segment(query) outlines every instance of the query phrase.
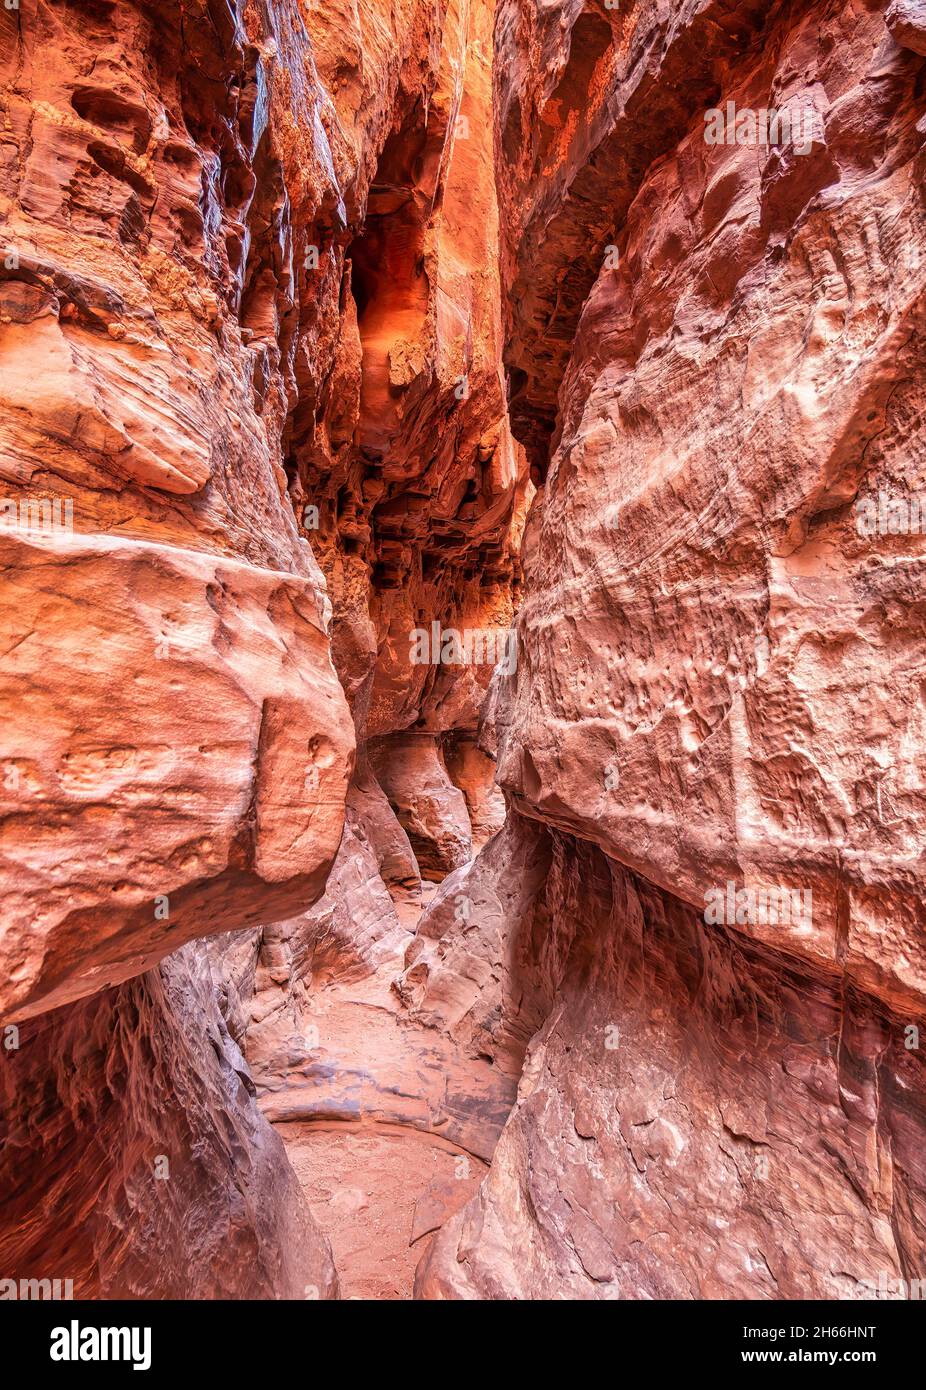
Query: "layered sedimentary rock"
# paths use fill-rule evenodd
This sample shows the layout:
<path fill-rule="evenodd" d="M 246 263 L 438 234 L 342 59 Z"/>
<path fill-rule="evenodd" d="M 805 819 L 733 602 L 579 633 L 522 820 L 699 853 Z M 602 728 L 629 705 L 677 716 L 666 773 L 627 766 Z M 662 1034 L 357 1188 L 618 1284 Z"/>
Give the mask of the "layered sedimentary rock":
<path fill-rule="evenodd" d="M 250 1105 L 210 1076 L 208 988 L 185 1000 L 206 1053 L 204 1105 L 191 1105 L 190 1060 L 167 1038 L 164 1058 L 141 1046 L 147 1027 L 176 1031 L 156 963 L 195 937 L 235 932 L 231 945 L 211 947 L 216 992 L 242 1041 L 253 1016 L 271 1054 L 287 1048 L 306 966 L 361 973 L 409 935 L 392 905 L 419 890 L 419 865 L 363 751 L 368 728 L 382 738 L 424 719 L 435 741 L 452 728 L 474 738 L 486 671 L 455 695 L 437 667 L 409 667 L 409 629 L 421 620 L 510 620 L 516 558 L 509 531 L 523 508 L 523 473 L 505 421 L 491 138 L 489 13 L 421 3 L 308 6 L 297 0 L 181 0 L 123 5 L 24 0 L 0 12 L 0 476 L 3 607 L 2 868 L 7 909 L 0 932 L 0 1020 L 23 1028 L 18 1070 L 59 1097 L 27 1125 L 11 1089 L 5 1110 L 20 1166 L 61 1137 L 64 1164 L 80 1149 L 85 1107 L 107 1117 L 97 1166 L 139 1192 L 129 1203 L 89 1175 L 81 1199 L 100 1258 L 81 1286 L 91 1292 L 290 1295 L 303 1281 L 330 1293 L 326 1248 L 298 1201 L 285 1160 Z M 188 1153 L 162 1189 L 139 1186 L 136 1149 L 150 1136 L 131 1099 L 177 1109 L 176 1140 Z M 25 1188 L 1 1245 L 16 1276 L 34 1256 L 65 1257 L 31 1222 Z M 199 1235 L 225 1188 L 235 1269 L 217 1273 Z M 206 1171 L 186 1161 L 211 1139 L 226 1105 L 233 1119 L 229 1150 Z M 140 1045 L 106 1052 L 106 1027 L 135 1009 Z M 45 1205 L 69 1241 L 63 1177 Z M 166 1202 L 172 1214 L 159 1246 L 143 1232 Z M 461 841 L 468 845 L 466 802 L 447 780 L 460 809 Z"/>
<path fill-rule="evenodd" d="M 29 0 L 2 12 L 0 370 L 4 598 L 2 855 L 6 909 L 0 934 L 3 1022 L 37 1018 L 5 1061 L 7 1174 L 19 1200 L 4 1203 L 4 1275 L 65 1274 L 84 1260 L 77 1286 L 89 1292 L 287 1295 L 333 1291 L 329 1258 L 283 1155 L 227 1059 L 217 1073 L 209 1037 L 210 988 L 183 996 L 184 1019 L 155 974 L 48 1016 L 45 1011 L 139 975 L 190 938 L 299 913 L 320 894 L 340 843 L 354 744 L 346 701 L 330 659 L 326 586 L 289 501 L 282 446 L 298 396 L 295 360 L 315 317 L 316 290 L 296 259 L 308 237 L 346 229 L 346 215 L 323 125 L 324 100 L 297 5 L 65 5 Z M 163 1107 L 170 1177 L 153 1185 L 147 1152 Z M 66 1178 L 87 1149 L 93 1116 L 100 1121 L 95 1162 Z M 15 1073 L 46 1101 L 25 1118 Z M 47 1192 L 23 1180 L 55 1154 Z"/>
<path fill-rule="evenodd" d="M 402 904 L 418 898 L 421 878 L 437 880 L 462 864 L 502 821 L 492 759 L 475 746 L 493 663 L 445 664 L 438 644 L 421 659 L 413 634 L 433 630 L 504 632 L 512 620 L 519 574 L 518 548 L 528 489 L 525 465 L 508 429 L 501 356 L 498 244 L 491 113 L 491 10 L 452 3 L 444 12 L 410 6 L 396 14 L 395 47 L 382 49 L 372 36 L 370 12 L 315 6 L 305 14 L 321 79 L 331 96 L 340 145 L 366 152 L 347 201 L 354 235 L 331 246 L 341 290 L 323 302 L 331 367 L 320 372 L 307 357 L 287 449 L 290 496 L 327 578 L 333 609 L 332 654 L 353 715 L 359 749 L 345 836 L 325 897 L 308 914 L 261 933 L 255 972 L 243 971 L 242 1040 L 262 1082 L 276 1086 L 286 1056 L 295 1063 L 306 1027 L 312 1028 L 311 989 L 329 980 L 376 970 L 409 939 Z"/>
<path fill-rule="evenodd" d="M 926 14 L 914 0 L 548 2 L 303 4 L 301 0 L 179 0 L 157 5 L 23 0 L 0 13 L 0 547 L 4 578 L 0 998 L 3 1039 L 0 1277 L 68 1277 L 87 1295 L 329 1297 L 338 1293 L 329 1253 L 265 1117 L 320 1133 L 414 1130 L 492 1167 L 468 1205 L 434 1187 L 412 1223 L 412 1240 L 443 1224 L 416 1281 L 421 1298 L 852 1297 L 873 1283 L 923 1277 L 926 972 L 922 897 L 924 696 L 921 373 Z M 517 614 L 516 640 L 490 684 L 492 640 Z"/>
<path fill-rule="evenodd" d="M 334 369 L 317 396 L 306 392 L 292 440 L 293 496 L 318 527 L 312 541 L 329 581 L 335 617 L 334 655 L 361 736 L 379 738 L 419 725 L 437 733 L 460 727 L 474 733 L 489 671 L 444 669 L 439 662 L 412 664 L 411 632 L 436 620 L 446 626 L 507 627 L 512 613 L 512 586 L 517 575 L 512 522 L 523 507 L 524 482 L 507 425 L 502 374 L 491 118 L 491 15 L 487 8 L 450 5 L 445 12 L 411 9 L 412 28 L 402 33 L 404 65 L 377 72 L 378 52 L 355 18 L 326 7 L 308 14 L 322 72 L 344 69 L 345 25 L 365 54 L 361 73 L 349 83 L 331 83 L 340 124 L 357 139 L 372 109 L 381 111 L 377 159 L 357 193 L 367 196 L 359 233 L 347 248 Z"/>
<path fill-rule="evenodd" d="M 207 5 L 65 6 L 26 0 L 2 15 L 3 268 L 0 272 L 0 388 L 5 516 L 3 863 L 10 882 L 1 948 L 4 1017 L 23 1017 L 141 971 L 188 938 L 293 912 L 319 894 L 339 843 L 353 743 L 345 702 L 330 660 L 323 580 L 287 497 L 281 447 L 298 394 L 295 360 L 315 310 L 316 289 L 296 259 L 310 229 L 344 227 L 345 214 L 321 120 L 325 94 L 312 78 L 311 49 L 295 4 L 256 8 Z M 29 526 L 28 503 L 58 503 L 58 524 Z"/>
<path fill-rule="evenodd" d="M 698 905 L 709 887 L 744 876 L 813 889 L 814 928 L 779 945 L 830 964 L 844 948 L 853 977 L 917 996 L 923 985 L 919 917 L 922 787 L 912 752 L 924 729 L 918 689 L 920 618 L 916 600 L 920 537 L 861 535 L 855 504 L 883 490 L 914 494 L 919 486 L 916 362 L 921 311 L 920 60 L 894 44 L 879 12 L 849 8 L 832 16 L 820 37 L 817 13 L 784 22 L 757 37 L 717 98 L 739 106 L 813 108 L 821 123 L 810 150 L 706 144 L 703 112 L 694 108 L 687 137 L 649 173 L 619 232 L 620 268 L 603 268 L 585 304 L 561 396 L 562 412 L 542 508 L 537 508 L 529 592 L 518 620 L 523 652 L 500 757 L 501 781 L 559 825 L 612 850 L 645 875 Z"/>
<path fill-rule="evenodd" d="M 880 5 L 604 7 L 502 0 L 497 17 L 496 111 L 511 415 L 543 486 L 526 524 L 518 670 L 493 693 L 499 780 L 554 862 L 540 899 L 549 920 L 546 961 L 507 950 L 477 1000 L 485 1016 L 554 978 L 553 1002 L 528 1054 L 517 1103 L 478 1198 L 442 1232 L 419 1276 L 419 1293 L 435 1297 L 852 1297 L 884 1277 L 922 1277 L 926 1263 L 923 1218 L 923 784 L 917 756 L 923 740 L 923 538 L 909 507 L 924 484 L 921 451 L 923 66 L 913 38 L 921 7 Z M 420 967 L 441 1007 L 466 991 L 466 925 L 435 914 L 421 928 L 440 942 Z M 747 122 L 710 141 L 730 102 L 737 113 L 791 112 L 791 133 L 761 145 Z M 504 906 L 516 887 L 496 845 L 492 936 L 519 941 L 524 918 Z M 759 890 L 772 890 L 777 907 L 756 911 Z"/>
<path fill-rule="evenodd" d="M 852 1298 L 884 1277 L 888 1288 L 922 1274 L 926 1173 L 922 1155 L 924 1068 L 921 1055 L 906 1048 L 908 1019 L 822 970 L 812 972 L 724 927 L 709 927 L 697 911 L 627 871 L 594 847 L 520 820 L 505 830 L 504 868 L 473 902 L 482 922 L 508 943 L 492 976 L 468 971 L 463 944 L 443 936 L 444 955 L 426 970 L 425 1003 L 447 1023 L 486 1017 L 481 1043 L 505 1052 L 508 1039 L 532 1033 L 540 1009 L 545 1019 L 530 1040 L 515 1106 L 478 1196 L 442 1232 L 417 1274 L 419 1298 Z M 525 918 L 522 901 L 505 902 L 523 886 L 516 873 L 527 857 L 551 865 Z"/>

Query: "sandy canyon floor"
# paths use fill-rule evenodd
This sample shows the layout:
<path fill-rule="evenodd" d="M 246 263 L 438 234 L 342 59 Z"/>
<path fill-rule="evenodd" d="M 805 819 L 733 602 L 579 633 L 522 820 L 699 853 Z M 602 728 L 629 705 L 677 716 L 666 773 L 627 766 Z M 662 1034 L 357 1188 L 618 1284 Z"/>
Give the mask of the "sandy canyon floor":
<path fill-rule="evenodd" d="M 405 963 L 399 952 L 371 975 L 359 981 L 335 981 L 319 989 L 312 1003 L 322 1036 L 308 1078 L 290 1077 L 282 1089 L 267 1096 L 263 1106 L 271 1118 L 301 1105 L 314 1117 L 304 1120 L 277 1120 L 275 1124 L 313 1214 L 330 1241 L 344 1299 L 411 1300 L 416 1269 L 437 1230 L 469 1200 L 488 1168 L 486 1162 L 439 1132 L 448 1125 L 446 1080 L 452 1074 L 457 1107 L 470 1089 L 475 1097 L 492 1085 L 487 1062 L 455 1055 L 452 1060 L 436 1046 L 436 1039 L 406 1019 L 397 1008 L 394 984 Z M 404 904 L 403 924 L 413 930 L 436 885 L 424 883 L 420 905 Z"/>

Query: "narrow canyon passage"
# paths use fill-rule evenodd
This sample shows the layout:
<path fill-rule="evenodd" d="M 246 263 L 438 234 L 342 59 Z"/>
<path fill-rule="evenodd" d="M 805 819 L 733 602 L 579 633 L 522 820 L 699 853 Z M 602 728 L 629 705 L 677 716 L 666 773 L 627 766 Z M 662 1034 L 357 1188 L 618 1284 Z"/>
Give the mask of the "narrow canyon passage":
<path fill-rule="evenodd" d="M 503 1095 L 496 1100 L 491 1070 L 484 1059 L 467 1059 L 455 1049 L 440 1048 L 435 1037 L 399 1022 L 394 987 L 405 962 L 396 954 L 371 975 L 356 981 L 335 981 L 313 995 L 312 1018 L 320 1039 L 307 1064 L 279 1079 L 279 1089 L 268 1091 L 259 1102 L 281 1138 L 316 1220 L 330 1240 L 343 1298 L 411 1299 L 415 1270 L 436 1231 L 469 1200 L 481 1180 L 506 1114 Z"/>
<path fill-rule="evenodd" d="M 926 604 L 926 0 L 171 0 L 23 0 L 0 9 L 0 1077 L 0 1293 L 62 1280 L 78 1300 L 846 1301 L 919 1297 L 926 1284 Z"/>
<path fill-rule="evenodd" d="M 472 1196 L 486 1168 L 476 1160 L 465 1158 L 433 1136 L 429 1138 L 405 1129 L 393 1132 L 375 1125 L 357 1128 L 342 1124 L 332 1128 L 287 1123 L 277 1127 L 314 1215 L 329 1238 L 340 1281 L 342 1299 L 407 1300 L 413 1297 L 415 1270 L 435 1231 Z"/>
<path fill-rule="evenodd" d="M 258 1103 L 280 1136 L 315 1218 L 331 1242 L 342 1298 L 411 1299 L 415 1269 L 436 1230 L 469 1200 L 485 1171 L 514 1095 L 513 1083 L 497 1077 L 487 1059 L 466 1056 L 446 1038 L 404 1018 L 396 992 L 405 963 L 403 949 L 387 954 L 370 974 L 317 984 L 306 1002 L 310 1015 L 307 1055 L 289 1054 L 292 1062 L 270 1077 Z M 403 904 L 402 918 L 411 938 L 417 926 L 418 906 Z M 259 1062 L 251 1061 L 257 1080 L 264 1079 Z"/>

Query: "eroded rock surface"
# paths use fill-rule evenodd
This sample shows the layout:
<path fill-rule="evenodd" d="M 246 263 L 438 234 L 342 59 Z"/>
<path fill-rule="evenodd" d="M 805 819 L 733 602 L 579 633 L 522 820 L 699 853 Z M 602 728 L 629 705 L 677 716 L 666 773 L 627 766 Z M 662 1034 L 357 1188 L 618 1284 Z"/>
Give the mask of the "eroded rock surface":
<path fill-rule="evenodd" d="M 793 98 L 819 110 L 826 138 L 807 153 L 705 144 L 703 112 L 693 109 L 687 135 L 648 173 L 620 231 L 620 269 L 603 268 L 585 304 L 563 389 L 560 428 L 541 507 L 535 508 L 529 590 L 517 621 L 522 651 L 499 755 L 501 782 L 552 822 L 595 842 L 662 886 L 703 908 L 705 891 L 732 878 L 813 889 L 813 924 L 769 943 L 846 971 L 863 983 L 916 1001 L 923 989 L 920 865 L 924 802 L 914 750 L 923 736 L 919 586 L 922 537 L 861 535 L 855 503 L 883 491 L 909 495 L 920 487 L 919 412 L 913 404 L 922 297 L 918 59 L 894 46 L 880 12 L 849 10 L 834 16 L 820 39 L 816 19 L 780 25 L 730 76 L 729 95 L 740 108 Z"/>
<path fill-rule="evenodd" d="M 186 946 L 144 976 L 21 1024 L 14 1048 L 7 1028 L 0 1074 L 0 1190 L 3 1194 L 0 1264 L 4 1277 L 72 1280 L 74 1298 L 334 1298 L 339 1289 L 327 1241 L 314 1222 L 279 1139 L 256 1106 L 251 1075 L 216 1006 L 216 986 L 200 943 Z"/>
<path fill-rule="evenodd" d="M 354 1259 L 357 1214 L 402 1205 L 383 1231 L 403 1278 L 362 1265 L 357 1288 L 402 1297 L 415 1244 L 433 1239 L 417 1276 L 420 1298 L 834 1298 L 926 1271 L 924 1188 L 926 969 L 922 894 L 924 713 L 922 463 L 924 20 L 918 3 L 528 0 L 490 4 L 183 0 L 115 6 L 23 0 L 0 13 L 0 550 L 4 579 L 0 1000 L 3 1034 L 0 1274 L 70 1276 L 87 1295 L 334 1297 L 332 1259 L 265 1117 L 278 1124 Z M 442 656 L 443 633 L 505 633 L 514 619 L 517 642 L 502 668 Z M 417 1197 L 395 1168 L 404 1134 L 426 1169 Z M 353 1177 L 342 1193 L 324 1172 L 327 1135 Z M 779 894 L 771 914 L 737 909 L 739 891 Z M 376 1202 L 356 1178 L 366 1153 L 383 1171 Z"/>
<path fill-rule="evenodd" d="M 496 89 L 507 361 L 513 375 L 512 422 L 544 484 L 526 523 L 518 669 L 492 695 L 500 783 L 554 857 L 539 898 L 556 992 L 527 1056 L 517 1104 L 478 1197 L 440 1234 L 417 1281 L 422 1297 L 851 1297 L 880 1280 L 921 1277 L 926 1263 L 922 1208 L 923 844 L 923 626 L 919 595 L 924 543 L 919 527 L 880 524 L 886 495 L 903 506 L 922 489 L 920 371 L 923 301 L 922 62 L 884 6 L 637 5 L 605 8 L 500 0 L 496 31 Z M 473 983 L 466 942 L 476 934 L 437 903 L 423 922 L 420 993 L 441 1011 L 473 994 L 482 1013 L 543 979 L 540 964 L 502 946 L 503 973 Z M 783 108 L 807 114 L 806 140 L 707 142 L 705 112 Z M 728 887 L 800 892 L 806 913 L 728 914 Z M 466 875 L 503 908 L 514 882 L 504 854 L 490 844 Z M 516 907 L 491 936 L 517 943 L 525 920 Z"/>
<path fill-rule="evenodd" d="M 908 1020 L 824 971 L 810 973 L 725 928 L 708 927 L 694 910 L 625 870 L 593 847 L 537 827 L 534 852 L 552 859 L 533 918 L 546 924 L 533 960 L 522 949 L 509 966 L 504 996 L 517 1000 L 525 979 L 550 981 L 545 1021 L 530 1041 L 516 1103 L 477 1198 L 443 1229 L 418 1272 L 416 1291 L 421 1298 L 703 1298 L 850 1299 L 870 1280 L 918 1277 L 924 1263 L 923 1060 L 905 1047 Z M 495 881 L 500 896 L 521 881 L 502 872 Z"/>
<path fill-rule="evenodd" d="M 75 1088 L 111 1125 L 81 1196 L 100 1258 L 81 1286 L 91 1293 L 290 1294 L 304 1281 L 331 1292 L 324 1242 L 308 1221 L 284 1158 L 250 1103 L 224 1158 L 164 1183 L 162 1201 L 174 1203 L 160 1243 L 146 1231 L 162 1189 L 141 1192 L 116 1243 L 113 1182 L 136 1182 L 133 1134 L 148 1138 L 147 1117 L 127 1115 L 133 1095 L 175 1110 L 189 1149 L 206 1144 L 225 1102 L 207 1075 L 203 1111 L 190 1110 L 185 1057 L 152 1061 L 140 1044 L 110 1057 L 101 1038 L 121 1009 L 162 1009 L 159 960 L 208 934 L 215 992 L 243 1044 L 251 1026 L 257 1063 L 288 1067 L 306 978 L 363 976 L 403 949 L 411 932 L 396 910 L 420 892 L 419 864 L 366 756 L 365 742 L 423 722 L 435 749 L 449 730 L 474 738 L 488 670 L 456 683 L 437 666 L 410 667 L 409 630 L 420 620 L 510 622 L 517 562 L 512 532 L 525 507 L 525 473 L 507 427 L 501 352 L 490 102 L 491 16 L 485 8 L 421 3 L 308 6 L 297 0 L 62 5 L 53 0 L 27 0 L 0 12 L 0 487 L 3 608 L 2 868 L 8 909 L 0 929 L 0 1020 L 22 1028 L 32 1087 L 56 1088 L 56 1060 L 87 1030 L 97 1049 L 75 1047 Z M 29 1197 L 5 1206 L 0 1243 L 16 1267 L 71 1240 L 63 1174 L 47 1205 L 55 1229 L 25 1231 Z M 199 1229 L 223 1196 L 232 1211 L 228 1272 L 214 1270 Z M 23 1167 L 55 1144 L 42 1123 L 21 1123 L 12 1091 L 5 1107 Z M 63 1163 L 75 1160 L 83 1130 L 62 1098 Z M 459 814 L 459 859 L 471 836 L 465 796 L 445 779 Z M 186 1000 L 208 1045 L 209 989 Z M 106 1067 L 119 1070 L 118 1103 L 105 1092 Z"/>
<path fill-rule="evenodd" d="M 345 214 L 321 120 L 324 94 L 311 80 L 311 49 L 295 4 L 263 7 L 192 5 L 65 6 L 26 0 L 2 13 L 3 257 L 0 272 L 0 474 L 16 525 L 4 516 L 3 866 L 10 880 L 0 948 L 3 1017 L 24 1017 L 139 972 L 193 935 L 239 927 L 298 910 L 319 894 L 339 843 L 354 739 L 325 636 L 330 610 L 320 570 L 298 529 L 280 460 L 294 402 L 300 334 L 314 316 L 315 289 L 297 261 L 311 229 L 345 227 Z M 23 525 L 28 504 L 68 506 L 70 525 Z"/>
<path fill-rule="evenodd" d="M 491 113 L 492 9 L 451 4 L 443 11 L 409 6 L 396 13 L 396 52 L 381 52 L 368 31 L 367 12 L 313 7 L 305 17 L 344 140 L 379 152 L 356 172 L 354 239 L 332 246 L 342 285 L 338 299 L 324 302 L 333 368 L 302 392 L 289 443 L 290 495 L 324 571 L 333 606 L 332 653 L 352 711 L 358 746 L 357 766 L 348 799 L 348 830 L 324 897 L 310 912 L 262 933 L 259 958 L 274 965 L 244 976 L 243 1042 L 262 1082 L 276 1089 L 283 1055 L 297 1055 L 312 987 L 389 966 L 397 974 L 413 920 L 401 909 L 419 899 L 421 878 L 435 882 L 467 861 L 503 819 L 492 757 L 475 746 L 493 662 L 448 666 L 438 658 L 416 661 L 415 631 L 505 632 L 513 617 L 519 576 L 519 546 L 529 489 L 524 460 L 508 429 L 501 353 L 498 240 Z M 348 79 L 344 54 L 354 43 L 364 62 Z M 372 111 L 379 113 L 375 138 L 368 133 Z"/>

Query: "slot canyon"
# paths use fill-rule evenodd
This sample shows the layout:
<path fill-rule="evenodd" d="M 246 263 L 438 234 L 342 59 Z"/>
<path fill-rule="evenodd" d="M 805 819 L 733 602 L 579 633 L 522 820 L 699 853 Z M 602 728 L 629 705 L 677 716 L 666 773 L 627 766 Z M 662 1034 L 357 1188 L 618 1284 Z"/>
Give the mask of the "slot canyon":
<path fill-rule="evenodd" d="M 848 1300 L 926 1279 L 926 770 L 926 358 L 926 0 L 109 0 L 16 0 L 0 7 L 0 711 L 0 1295 L 28 1280 L 69 1280 L 76 1300 Z"/>

